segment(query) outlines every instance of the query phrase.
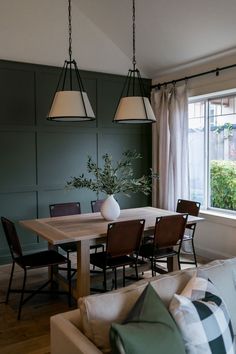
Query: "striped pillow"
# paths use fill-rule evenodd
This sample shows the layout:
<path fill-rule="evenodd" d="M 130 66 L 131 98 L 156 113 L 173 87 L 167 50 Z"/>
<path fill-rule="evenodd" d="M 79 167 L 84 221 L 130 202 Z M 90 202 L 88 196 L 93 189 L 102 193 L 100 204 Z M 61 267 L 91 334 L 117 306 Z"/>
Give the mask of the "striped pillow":
<path fill-rule="evenodd" d="M 202 278 L 197 275 L 192 278 L 180 295 L 175 294 L 170 304 L 169 309 L 177 324 L 178 325 L 183 337 L 187 354 L 235 354 L 234 343 L 234 337 L 230 317 L 223 301 L 217 294 L 217 292 L 213 284 L 207 279 Z"/>

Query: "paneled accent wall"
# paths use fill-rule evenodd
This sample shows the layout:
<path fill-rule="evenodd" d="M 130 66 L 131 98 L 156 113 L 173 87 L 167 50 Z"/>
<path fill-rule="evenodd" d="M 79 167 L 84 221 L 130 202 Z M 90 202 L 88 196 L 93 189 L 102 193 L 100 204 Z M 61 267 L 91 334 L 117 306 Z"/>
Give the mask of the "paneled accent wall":
<path fill-rule="evenodd" d="M 86 171 L 86 165 L 88 154 L 101 165 L 103 153 L 111 153 L 115 161 L 120 158 L 122 152 L 128 149 L 134 149 L 142 154 L 143 158 L 136 165 L 137 176 L 148 172 L 151 165 L 151 125 L 117 124 L 111 122 L 117 105 L 124 81 L 122 76 L 92 72 L 81 72 L 91 102 L 96 115 L 96 122 L 72 123 L 50 122 L 45 119 L 50 106 L 57 82 L 60 69 L 55 67 L 5 61 L 0 61 L 0 197 L 0 216 L 5 216 L 17 222 L 18 220 L 45 217 L 49 216 L 48 204 L 71 201 L 81 201 L 82 212 L 90 212 L 90 201 L 96 198 L 96 194 L 87 190 L 69 190 L 65 189 L 66 181 L 72 176 L 76 176 Z M 46 247 L 45 243 L 37 235 L 33 235 L 17 225 L 24 251 L 29 251 Z M 140 194 L 133 194 L 130 198 L 120 195 L 116 196 L 122 208 L 150 205 L 150 199 Z M 0 225 L 0 265 L 9 261 L 9 252 L 2 228 Z M 147 88 L 151 84 L 147 79 Z"/>

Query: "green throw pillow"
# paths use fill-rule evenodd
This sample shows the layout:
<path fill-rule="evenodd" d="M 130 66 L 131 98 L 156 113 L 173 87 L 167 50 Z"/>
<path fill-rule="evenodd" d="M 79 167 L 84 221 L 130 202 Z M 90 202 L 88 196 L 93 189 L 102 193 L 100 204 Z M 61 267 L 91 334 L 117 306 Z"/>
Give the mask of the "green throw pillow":
<path fill-rule="evenodd" d="M 150 284 L 145 289 L 126 319 L 122 324 L 112 324 L 110 332 L 110 339 L 112 351 L 113 354 L 171 354 L 176 353 L 181 354 L 185 354 L 185 351 L 183 341 L 179 331 L 174 321 L 158 295 Z"/>

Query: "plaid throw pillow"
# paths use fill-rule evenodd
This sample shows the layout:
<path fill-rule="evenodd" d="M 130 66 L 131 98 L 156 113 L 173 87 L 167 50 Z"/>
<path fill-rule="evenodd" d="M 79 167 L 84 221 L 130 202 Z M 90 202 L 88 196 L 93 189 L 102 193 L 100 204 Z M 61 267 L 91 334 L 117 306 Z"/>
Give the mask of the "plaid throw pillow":
<path fill-rule="evenodd" d="M 230 317 L 223 301 L 217 294 L 217 292 L 213 284 L 208 280 L 198 276 L 194 276 L 180 295 L 175 294 L 170 304 L 170 311 L 181 331 L 185 344 L 186 354 L 235 354 L 234 343 L 234 339 Z"/>

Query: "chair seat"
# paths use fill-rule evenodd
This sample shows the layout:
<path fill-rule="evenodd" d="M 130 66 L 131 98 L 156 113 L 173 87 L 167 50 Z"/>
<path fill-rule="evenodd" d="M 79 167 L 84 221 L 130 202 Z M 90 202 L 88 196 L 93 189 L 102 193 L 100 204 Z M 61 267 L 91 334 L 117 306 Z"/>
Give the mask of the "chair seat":
<path fill-rule="evenodd" d="M 67 263 L 67 259 L 64 256 L 53 250 L 47 250 L 45 251 L 39 252 L 27 255 L 24 255 L 15 259 L 16 262 L 24 268 L 27 267 L 34 268 L 46 266 L 50 266 Z"/>
<path fill-rule="evenodd" d="M 102 269 L 121 266 L 128 265 L 132 265 L 135 261 L 135 259 L 130 256 L 126 255 L 126 256 L 115 257 L 111 258 L 112 259 L 107 258 L 106 252 L 97 252 L 99 253 L 94 253 L 90 255 L 90 263 Z"/>
<path fill-rule="evenodd" d="M 172 248 L 167 248 L 155 249 L 154 254 L 153 253 L 153 244 L 151 243 L 146 243 L 140 247 L 139 256 L 146 258 L 149 258 L 153 256 L 153 254 L 155 258 L 161 258 L 174 256 L 178 254 L 179 253 Z"/>
<path fill-rule="evenodd" d="M 71 242 L 69 243 L 64 243 L 59 245 L 60 247 L 61 248 L 66 252 L 72 253 L 77 252 L 77 242 Z M 98 244 L 90 246 L 90 249 L 95 249 L 99 248 L 104 247 L 103 244 Z"/>
<path fill-rule="evenodd" d="M 70 242 L 68 243 L 64 243 L 59 245 L 59 247 L 63 249 L 66 252 L 77 252 L 77 243 L 75 242 Z"/>
<path fill-rule="evenodd" d="M 93 245 L 90 246 L 90 249 L 94 249 L 103 248 L 104 250 L 104 246 L 101 242 L 101 244 L 97 244 Z"/>

